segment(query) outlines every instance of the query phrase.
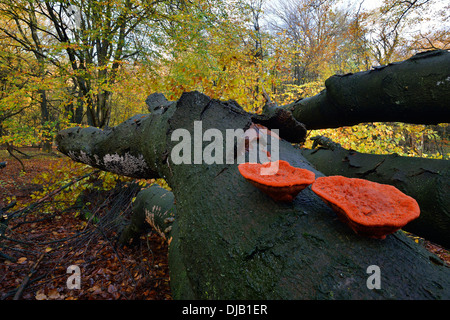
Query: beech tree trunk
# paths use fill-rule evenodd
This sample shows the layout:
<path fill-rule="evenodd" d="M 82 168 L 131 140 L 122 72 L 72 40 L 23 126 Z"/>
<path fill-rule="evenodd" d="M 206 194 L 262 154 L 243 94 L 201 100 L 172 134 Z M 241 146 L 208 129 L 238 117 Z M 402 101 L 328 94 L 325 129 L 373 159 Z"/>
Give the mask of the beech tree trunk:
<path fill-rule="evenodd" d="M 449 102 L 450 90 L 450 53 L 445 50 L 435 50 L 417 54 L 409 59 L 398 63 L 392 63 L 386 66 L 377 67 L 372 70 L 353 74 L 335 75 L 325 81 L 326 89 L 317 95 L 300 100 L 280 108 L 290 110 L 294 117 L 305 125 L 308 130 L 332 128 L 354 125 L 365 122 L 400 122 L 420 124 L 434 124 L 450 122 L 450 106 Z"/>
<path fill-rule="evenodd" d="M 176 215 L 169 237 L 169 263 L 173 298 L 209 299 L 450 299 L 450 269 L 438 258 L 410 239 L 401 230 L 383 240 L 371 239 L 356 235 L 352 230 L 338 220 L 336 214 L 307 187 L 289 204 L 275 202 L 244 179 L 238 171 L 237 164 L 173 164 L 171 150 L 179 143 L 170 139 L 175 129 L 187 129 L 194 138 L 194 121 L 202 121 L 203 132 L 210 128 L 219 129 L 225 138 L 227 129 L 248 129 L 255 117 L 244 112 L 234 103 L 223 103 L 196 92 L 184 93 L 177 102 L 165 104 L 151 115 L 138 115 L 111 129 L 73 128 L 61 131 L 57 138 L 58 149 L 73 159 L 101 169 L 133 177 L 146 178 L 163 177 L 172 188 L 176 206 Z M 303 156 L 300 150 L 282 139 L 279 143 L 280 159 L 288 161 L 291 165 L 313 171 L 317 177 L 323 176 Z M 381 274 L 381 289 L 368 289 L 368 269 L 371 265 L 379 266 Z M 203 148 L 210 143 L 203 141 Z"/>
<path fill-rule="evenodd" d="M 407 225 L 403 229 L 450 249 L 450 161 L 444 160 L 403 157 L 396 155 L 377 155 L 360 153 L 337 146 L 331 149 L 318 148 L 313 150 L 307 149 L 302 149 L 303 156 L 325 175 L 340 175 L 351 178 L 361 178 L 380 183 L 393 185 L 406 194 L 416 199 L 420 208 L 420 217 Z"/>
<path fill-rule="evenodd" d="M 122 233 L 119 242 L 123 245 L 127 244 L 131 241 L 135 240 L 145 231 L 146 227 L 151 226 L 163 238 L 167 240 L 171 237 L 172 225 L 175 220 L 176 208 L 173 193 L 162 188 L 157 185 L 153 185 L 148 188 L 141 191 L 137 195 L 134 203 L 131 221 Z"/>

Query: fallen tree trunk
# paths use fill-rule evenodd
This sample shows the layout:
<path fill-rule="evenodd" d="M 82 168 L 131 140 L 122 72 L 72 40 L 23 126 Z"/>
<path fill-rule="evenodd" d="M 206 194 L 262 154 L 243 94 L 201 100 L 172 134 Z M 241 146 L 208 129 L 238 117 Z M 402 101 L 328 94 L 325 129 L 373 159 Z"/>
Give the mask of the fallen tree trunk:
<path fill-rule="evenodd" d="M 123 245 L 129 244 L 143 233 L 146 225 L 150 226 L 164 239 L 170 239 L 172 229 L 172 225 L 175 220 L 176 209 L 175 206 L 173 193 L 162 188 L 157 185 L 154 185 L 139 192 L 135 200 L 133 208 L 131 220 L 129 224 L 122 233 L 118 242 Z"/>
<path fill-rule="evenodd" d="M 417 200 L 421 211 L 420 217 L 407 225 L 404 229 L 427 239 L 450 249 L 450 167 L 448 161 L 444 160 L 403 157 L 396 155 L 377 155 L 360 153 L 337 146 L 331 149 L 320 148 L 316 149 L 302 149 L 302 155 L 319 170 L 326 175 L 340 175 L 351 178 L 361 178 L 380 183 L 393 185 L 406 194 Z"/>
<path fill-rule="evenodd" d="M 282 204 L 275 202 L 244 179 L 237 170 L 237 163 L 186 163 L 174 164 L 172 150 L 179 144 L 170 138 L 176 129 L 182 129 L 195 139 L 195 121 L 202 121 L 202 130 L 217 129 L 224 137 L 229 129 L 248 129 L 252 123 L 252 116 L 238 111 L 229 105 L 209 98 L 197 92 L 183 94 L 178 101 L 167 106 L 160 112 L 133 118 L 114 128 L 106 130 L 71 128 L 58 133 L 57 141 L 59 150 L 73 159 L 101 169 L 139 178 L 163 177 L 172 188 L 176 203 L 176 220 L 172 226 L 169 253 L 169 264 L 174 298 L 214 299 L 450 299 L 450 269 L 438 258 L 399 232 L 389 236 L 384 240 L 369 239 L 357 235 L 337 219 L 335 213 L 308 188 L 302 191 L 292 204 Z M 279 142 L 280 159 L 288 161 L 291 165 L 311 170 L 319 177 L 324 175 L 315 169 L 302 155 L 299 150 L 283 140 Z M 368 276 L 367 272 L 373 264 L 381 269 L 381 289 L 369 289 L 367 285 Z M 203 141 L 202 150 L 210 143 Z M 196 146 L 191 140 L 192 149 Z"/>
<path fill-rule="evenodd" d="M 445 50 L 436 50 L 418 54 L 405 61 L 375 68 L 369 71 L 343 75 L 335 75 L 329 78 L 325 82 L 326 89 L 317 95 L 300 100 L 280 108 L 290 110 L 296 119 L 304 124 L 308 130 L 332 128 L 355 125 L 366 122 L 400 122 L 420 124 L 434 124 L 450 122 L 450 105 L 448 101 L 450 94 L 450 53 Z"/>
<path fill-rule="evenodd" d="M 157 185 L 153 185 L 148 188 L 141 191 L 137 196 L 134 203 L 131 220 L 129 224 L 123 231 L 118 242 L 122 245 L 126 245 L 135 240 L 150 226 L 164 239 L 169 243 L 169 250 L 168 259 L 170 268 L 171 286 L 172 290 L 178 299 L 192 299 L 195 295 L 192 290 L 186 270 L 182 258 L 183 256 L 180 251 L 180 241 L 176 241 L 172 242 L 173 238 L 178 239 L 178 224 L 176 218 L 176 208 L 174 196 L 172 192 L 164 189 Z"/>

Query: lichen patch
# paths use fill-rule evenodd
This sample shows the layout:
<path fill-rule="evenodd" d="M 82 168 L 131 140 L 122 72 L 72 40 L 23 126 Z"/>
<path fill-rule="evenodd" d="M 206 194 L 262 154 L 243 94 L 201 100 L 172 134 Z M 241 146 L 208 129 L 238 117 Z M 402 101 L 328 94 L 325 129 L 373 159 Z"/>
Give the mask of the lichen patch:
<path fill-rule="evenodd" d="M 98 155 L 94 154 L 93 158 L 87 153 L 82 150 L 78 152 L 74 151 L 69 151 L 67 155 L 75 161 L 93 166 L 100 167 L 104 167 L 108 171 L 118 174 L 123 175 L 134 176 L 144 172 L 149 169 L 143 155 L 140 155 L 137 157 L 127 153 L 123 155 L 115 154 L 107 154 L 101 159 Z"/>
<path fill-rule="evenodd" d="M 120 174 L 125 175 L 132 175 L 147 170 L 148 168 L 143 155 L 139 155 L 139 157 L 136 157 L 126 152 L 124 156 L 117 154 L 108 154 L 103 157 L 103 161 L 105 168 L 109 171 Z"/>

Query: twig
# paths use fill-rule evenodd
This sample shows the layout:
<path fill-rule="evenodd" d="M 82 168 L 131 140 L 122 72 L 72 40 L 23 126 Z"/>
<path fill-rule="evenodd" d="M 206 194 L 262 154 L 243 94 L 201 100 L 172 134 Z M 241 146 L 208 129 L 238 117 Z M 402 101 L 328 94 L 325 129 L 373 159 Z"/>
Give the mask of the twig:
<path fill-rule="evenodd" d="M 5 300 L 10 296 L 14 295 L 17 291 L 19 289 L 13 289 L 4 294 L 0 299 L 1 300 Z M 31 284 L 40 280 L 44 278 L 47 275 L 41 275 L 29 281 L 28 284 Z M 34 286 L 30 286 L 29 289 L 30 289 L 36 286 L 36 285 Z M 52 281 L 57 277 L 50 279 L 50 281 Z M 66 276 L 64 273 L 62 276 Z"/>
<path fill-rule="evenodd" d="M 8 218 L 12 218 L 17 217 L 19 213 L 22 215 L 33 209 L 42 203 L 49 198 L 55 195 L 70 186 L 77 182 L 86 178 L 92 175 L 93 174 L 100 172 L 102 170 L 96 170 L 94 171 L 74 179 L 70 182 L 47 194 L 47 195 L 33 203 L 29 206 L 24 209 L 19 210 L 12 213 Z"/>
<path fill-rule="evenodd" d="M 11 261 L 12 262 L 16 262 L 17 260 L 17 259 L 13 257 L 8 255 L 1 252 L 0 253 L 0 258 Z"/>
<path fill-rule="evenodd" d="M 39 254 L 39 252 L 31 250 L 23 249 L 12 247 L 1 245 L 1 249 L 2 248 L 6 250 L 14 251 L 24 253 L 28 253 L 35 254 L 35 255 Z"/>
<path fill-rule="evenodd" d="M 27 158 L 27 159 L 32 158 L 32 156 L 25 153 L 21 151 L 13 146 L 11 146 L 11 149 L 21 154 Z"/>
<path fill-rule="evenodd" d="M 310 140 L 314 141 L 312 147 L 312 149 L 315 149 L 317 145 L 319 145 L 327 149 L 334 150 L 342 147 L 340 144 L 333 141 L 329 138 L 324 136 L 314 136 L 316 137 L 311 137 Z"/>
<path fill-rule="evenodd" d="M 3 213 L 15 206 L 18 203 L 15 201 L 12 202 L 7 205 L 7 206 L 0 208 L 0 213 Z"/>
<path fill-rule="evenodd" d="M 100 226 L 95 226 L 97 230 L 99 230 L 101 234 L 108 243 L 112 249 L 115 253 L 121 266 L 123 270 L 127 272 L 133 283 L 136 285 L 136 282 L 134 278 L 130 272 L 124 265 L 120 256 L 115 247 L 111 242 L 109 238 L 105 233 L 102 227 Z"/>
<path fill-rule="evenodd" d="M 6 141 L 6 145 L 8 153 L 13 157 L 20 163 L 22 167 L 22 171 L 26 171 L 25 168 L 25 167 L 22 161 L 15 155 L 13 153 L 14 148 L 7 142 Z"/>
<path fill-rule="evenodd" d="M 0 234 L 0 238 L 4 239 L 4 240 L 13 242 L 27 245 L 32 245 L 33 243 L 34 242 L 25 241 L 11 238 L 7 237 L 2 234 L 1 236 Z"/>
<path fill-rule="evenodd" d="M 46 253 L 42 253 L 39 258 L 33 266 L 29 273 L 28 274 L 24 279 L 22 283 L 14 296 L 13 300 L 17 300 L 20 299 L 21 296 L 23 291 L 27 285 L 30 279 L 34 274 L 37 270 L 38 265 L 39 265 L 43 258 L 45 254 Z"/>

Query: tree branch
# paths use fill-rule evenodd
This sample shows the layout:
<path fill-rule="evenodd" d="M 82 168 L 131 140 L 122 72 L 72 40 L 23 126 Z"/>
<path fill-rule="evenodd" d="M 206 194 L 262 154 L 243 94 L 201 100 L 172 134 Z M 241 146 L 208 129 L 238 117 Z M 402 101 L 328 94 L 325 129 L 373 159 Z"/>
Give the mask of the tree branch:
<path fill-rule="evenodd" d="M 325 81 L 326 89 L 315 96 L 303 99 L 282 107 L 291 111 L 294 117 L 300 122 L 304 123 L 308 130 L 350 126 L 365 122 L 401 122 L 421 124 L 434 124 L 450 122 L 450 110 L 447 97 L 450 96 L 450 53 L 444 50 L 436 50 L 418 54 L 405 61 L 375 68 L 369 71 L 343 75 L 334 75 Z"/>
<path fill-rule="evenodd" d="M 379 183 L 393 185 L 406 194 L 412 197 L 418 202 L 421 212 L 419 218 L 407 225 L 404 229 L 424 238 L 450 248 L 450 190 L 449 183 L 450 179 L 449 160 L 443 160 L 406 157 L 395 155 L 380 155 L 359 153 L 352 150 L 347 150 L 328 139 L 314 139 L 319 144 L 325 144 L 326 148 L 312 149 L 302 149 L 302 154 L 319 170 L 327 175 L 340 175 L 351 178 L 365 179 Z"/>

